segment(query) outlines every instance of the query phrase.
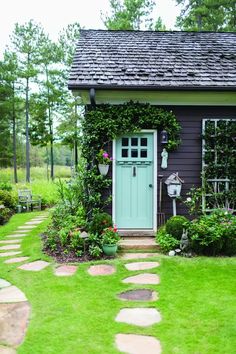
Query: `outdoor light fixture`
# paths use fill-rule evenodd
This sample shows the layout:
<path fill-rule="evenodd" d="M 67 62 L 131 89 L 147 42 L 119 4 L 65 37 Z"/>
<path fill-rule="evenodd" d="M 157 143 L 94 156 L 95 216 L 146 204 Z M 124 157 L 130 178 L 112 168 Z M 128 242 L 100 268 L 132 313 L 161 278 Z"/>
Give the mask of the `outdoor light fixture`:
<path fill-rule="evenodd" d="M 162 130 L 160 134 L 160 140 L 161 144 L 167 144 L 168 142 L 168 134 L 166 130 Z"/>

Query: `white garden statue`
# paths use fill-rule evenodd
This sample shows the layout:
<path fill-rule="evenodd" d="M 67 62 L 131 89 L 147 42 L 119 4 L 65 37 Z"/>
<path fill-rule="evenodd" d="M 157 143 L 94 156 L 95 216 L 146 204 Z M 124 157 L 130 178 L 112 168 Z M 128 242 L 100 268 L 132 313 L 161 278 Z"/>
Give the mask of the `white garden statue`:
<path fill-rule="evenodd" d="M 161 154 L 162 159 L 161 168 L 163 169 L 167 169 L 168 151 L 167 153 L 167 151 L 164 147 L 163 150 Z"/>

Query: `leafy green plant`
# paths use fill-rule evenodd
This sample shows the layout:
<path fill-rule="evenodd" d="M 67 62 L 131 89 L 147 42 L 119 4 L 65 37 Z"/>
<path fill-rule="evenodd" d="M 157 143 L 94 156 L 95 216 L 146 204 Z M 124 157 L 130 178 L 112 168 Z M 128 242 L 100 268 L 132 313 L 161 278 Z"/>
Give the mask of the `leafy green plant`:
<path fill-rule="evenodd" d="M 103 212 L 104 213 L 97 212 L 93 217 L 90 223 L 89 224 L 89 232 L 93 234 L 96 234 L 101 235 L 105 229 L 112 226 L 113 225 L 111 216 L 107 213 Z"/>
<path fill-rule="evenodd" d="M 9 220 L 13 213 L 11 209 L 7 208 L 2 205 L 0 205 L 0 225 L 3 225 L 4 224 Z"/>
<path fill-rule="evenodd" d="M 0 190 L 0 204 L 2 204 L 7 208 L 14 210 L 17 204 L 17 200 L 12 193 L 9 192 L 5 190 Z"/>
<path fill-rule="evenodd" d="M 182 216 L 172 216 L 171 218 L 167 220 L 165 227 L 167 234 L 169 234 L 173 237 L 178 240 L 180 240 L 183 232 L 183 229 L 186 228 L 187 222 L 188 224 L 188 220 L 186 217 Z"/>
<path fill-rule="evenodd" d="M 1 182 L 0 185 L 0 190 L 11 191 L 12 191 L 12 185 L 10 183 L 6 182 Z"/>
<path fill-rule="evenodd" d="M 120 237 L 117 231 L 117 228 L 115 227 L 109 227 L 104 230 L 102 236 L 102 241 L 103 245 L 114 245 L 118 243 L 120 239 Z"/>
<path fill-rule="evenodd" d="M 212 212 L 211 214 L 202 216 L 198 219 L 192 221 L 188 226 L 188 234 L 191 240 L 193 250 L 197 253 L 209 255 L 224 254 L 231 255 L 236 254 L 236 217 L 230 212 L 226 210 L 219 209 Z"/>
<path fill-rule="evenodd" d="M 160 247 L 161 251 L 166 252 L 167 252 L 174 249 L 179 246 L 179 241 L 174 237 L 166 232 L 165 226 L 162 226 L 157 232 L 156 237 L 156 241 L 157 243 Z"/>
<path fill-rule="evenodd" d="M 98 246 L 94 245 L 90 245 L 89 248 L 89 254 L 94 258 L 99 258 L 102 254 L 102 249 Z"/>

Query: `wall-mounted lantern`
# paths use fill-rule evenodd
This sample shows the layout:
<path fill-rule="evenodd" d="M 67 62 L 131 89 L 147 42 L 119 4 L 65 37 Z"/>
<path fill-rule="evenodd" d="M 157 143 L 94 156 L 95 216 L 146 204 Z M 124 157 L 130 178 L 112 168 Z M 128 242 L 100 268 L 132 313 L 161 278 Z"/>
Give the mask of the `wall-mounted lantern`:
<path fill-rule="evenodd" d="M 160 134 L 160 140 L 161 144 L 167 144 L 168 142 L 168 134 L 166 130 L 162 130 Z"/>
<path fill-rule="evenodd" d="M 173 198 L 172 199 L 173 207 L 173 215 L 176 216 L 176 198 L 180 196 L 182 187 L 182 185 L 184 182 L 178 175 L 178 171 L 177 173 L 173 173 L 166 179 L 165 183 L 167 186 L 167 190 L 169 197 Z"/>

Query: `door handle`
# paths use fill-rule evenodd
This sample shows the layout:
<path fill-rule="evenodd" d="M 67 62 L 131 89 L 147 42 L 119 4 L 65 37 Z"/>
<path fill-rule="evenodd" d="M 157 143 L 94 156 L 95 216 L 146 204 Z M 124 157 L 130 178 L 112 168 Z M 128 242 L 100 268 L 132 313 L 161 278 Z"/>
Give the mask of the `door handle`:
<path fill-rule="evenodd" d="M 133 177 L 136 177 L 136 166 L 133 166 Z"/>
<path fill-rule="evenodd" d="M 151 184 L 149 184 L 149 187 L 152 188 L 154 186 Z"/>

